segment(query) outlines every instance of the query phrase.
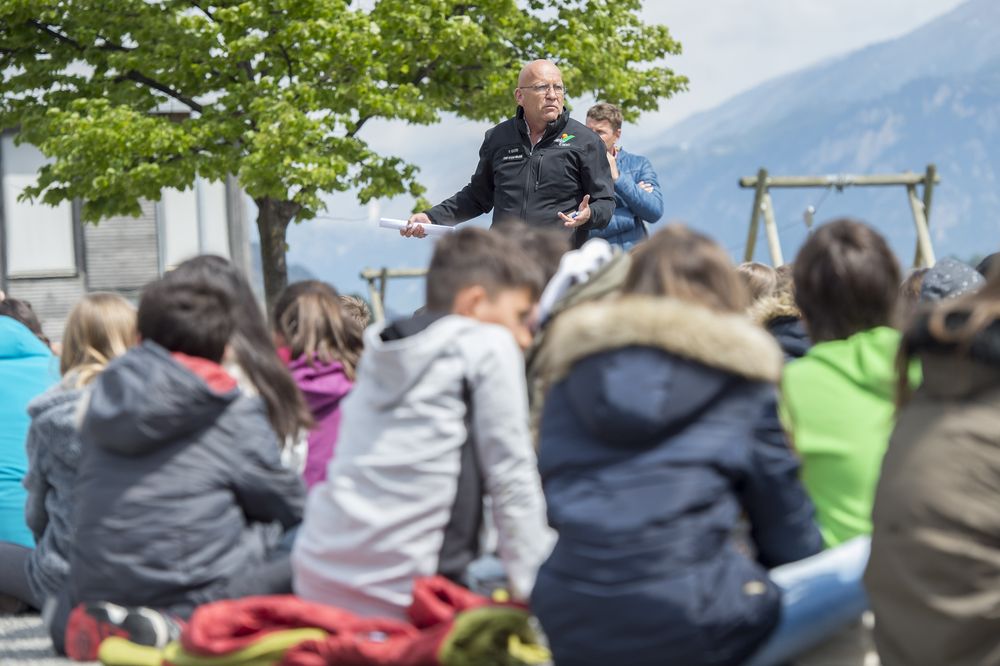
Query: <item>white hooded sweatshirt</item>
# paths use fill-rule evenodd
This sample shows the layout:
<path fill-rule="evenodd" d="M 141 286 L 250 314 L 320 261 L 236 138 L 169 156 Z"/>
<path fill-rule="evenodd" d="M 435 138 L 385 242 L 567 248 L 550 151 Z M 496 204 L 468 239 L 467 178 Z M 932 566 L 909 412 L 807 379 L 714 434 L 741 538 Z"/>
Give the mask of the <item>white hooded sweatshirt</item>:
<path fill-rule="evenodd" d="M 456 498 L 462 447 L 472 435 L 499 542 L 499 555 L 516 598 L 528 599 L 538 567 L 551 551 L 554 536 L 548 526 L 535 453 L 530 439 L 523 357 L 507 329 L 450 314 L 410 337 L 385 342 L 380 325 L 369 328 L 355 386 L 343 404 L 337 448 L 329 467 L 327 480 L 312 490 L 292 556 L 295 593 L 306 599 L 340 607 L 362 615 L 405 618 L 414 578 L 436 574 L 447 524 Z M 467 426 L 467 396 L 471 403 L 471 434 Z"/>

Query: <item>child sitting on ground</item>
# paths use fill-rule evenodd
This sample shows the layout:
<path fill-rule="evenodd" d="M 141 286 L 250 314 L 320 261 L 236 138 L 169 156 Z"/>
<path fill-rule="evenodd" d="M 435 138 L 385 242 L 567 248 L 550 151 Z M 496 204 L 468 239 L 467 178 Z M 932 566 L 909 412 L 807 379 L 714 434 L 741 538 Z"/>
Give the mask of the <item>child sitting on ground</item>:
<path fill-rule="evenodd" d="M 762 298 L 751 305 L 749 312 L 751 318 L 766 329 L 777 341 L 783 352 L 786 362 L 801 358 L 812 347 L 802 319 L 802 314 L 795 302 L 793 275 L 793 264 L 785 264 L 775 270 L 775 285 L 770 295 Z"/>
<path fill-rule="evenodd" d="M 539 573 L 531 604 L 547 633 L 557 664 L 740 664 L 771 635 L 781 616 L 801 621 L 802 611 L 790 606 L 802 596 L 794 591 L 782 600 L 780 577 L 770 577 L 765 569 L 815 555 L 822 547 L 809 502 L 797 478 L 797 462 L 775 422 L 775 383 L 781 372 L 782 356 L 771 337 L 742 317 L 749 298 L 724 251 L 711 240 L 680 225 L 668 226 L 634 249 L 620 297 L 586 303 L 567 310 L 552 322 L 548 335 L 553 348 L 539 449 L 550 521 L 559 534 L 558 543 Z M 756 558 L 736 546 L 733 537 L 741 512 L 748 516 Z M 840 611 L 827 604 L 829 618 Z M 785 643 L 785 657 L 795 652 Z"/>
<path fill-rule="evenodd" d="M 33 550 L 16 544 L 0 543 L 0 592 L 14 597 L 40 611 L 47 598 L 55 598 L 67 583 L 69 554 L 72 541 L 72 497 L 81 450 L 76 424 L 76 414 L 86 388 L 111 360 L 125 353 L 136 341 L 136 311 L 130 303 L 116 294 L 96 292 L 84 296 L 70 312 L 63 334 L 60 368 L 62 382 L 32 401 L 27 407 L 31 422 L 25 446 L 29 464 L 24 486 L 28 494 L 23 514 L 35 538 L 36 546 Z"/>
<path fill-rule="evenodd" d="M 883 237 L 862 222 L 844 219 L 822 225 L 801 248 L 794 267 L 795 297 L 814 345 L 802 358 L 787 364 L 782 381 L 782 419 L 802 460 L 802 481 L 816 506 L 818 522 L 828 547 L 871 532 L 871 509 L 880 468 L 894 422 L 896 376 L 894 364 L 901 333 L 893 327 L 900 273 L 896 260 Z"/>
<path fill-rule="evenodd" d="M 38 322 L 31 310 L 11 307 L 11 302 L 25 304 L 8 298 L 0 303 L 0 320 L 0 431 L 0 542 L 23 548 L 30 548 L 34 545 L 31 532 L 26 524 L 24 511 L 26 495 L 22 482 L 27 472 L 27 457 L 25 451 L 25 439 L 29 424 L 27 409 L 29 403 L 58 380 L 58 363 L 54 358 L 49 347 L 38 335 L 42 329 L 31 330 L 31 321 Z M 6 598 L 0 594 L 0 613 L 19 609 L 22 602 Z M 0 567 L 0 585 L 7 587 L 2 581 L 8 567 Z M 0 566 L 9 555 L 0 553 Z"/>
<path fill-rule="evenodd" d="M 883 462 L 874 508 L 871 555 L 865 581 L 876 618 L 874 633 L 882 665 L 891 666 L 975 666 L 1000 663 L 1000 638 L 995 620 L 1000 609 L 1000 548 L 999 535 L 1000 469 L 1000 273 L 994 271 L 981 291 L 920 310 L 903 337 L 898 361 L 900 398 L 899 418 Z M 925 379 L 919 389 L 909 397 L 906 374 L 910 358 L 920 358 Z"/>
<path fill-rule="evenodd" d="M 236 379 L 239 389 L 247 395 L 260 397 L 264 404 L 272 427 L 281 446 L 281 457 L 283 465 L 301 474 L 306 461 L 308 432 L 314 424 L 310 410 L 283 360 L 278 354 L 267 320 L 245 276 L 232 262 L 215 255 L 202 255 L 183 262 L 173 273 L 186 275 L 187 279 L 210 281 L 225 290 L 236 305 L 233 312 L 235 325 L 222 364 L 224 369 Z"/>
<path fill-rule="evenodd" d="M 315 424 L 309 435 L 303 477 L 309 489 L 326 478 L 327 466 L 334 452 L 341 420 L 341 403 L 352 387 L 358 362 L 363 346 L 362 337 L 363 329 L 356 319 L 347 315 L 340 296 L 332 286 L 317 280 L 296 282 L 285 289 L 275 303 L 272 323 L 277 344 L 288 356 L 289 369 L 312 413 Z"/>
<path fill-rule="evenodd" d="M 65 632 L 67 654 L 78 660 L 93 659 L 102 637 L 124 634 L 138 644 L 164 644 L 171 636 L 170 618 L 188 616 L 197 605 L 218 599 L 290 592 L 291 574 L 284 533 L 300 522 L 305 489 L 296 473 L 281 467 L 278 443 L 261 399 L 242 394 L 220 364 L 234 328 L 234 299 L 222 285 L 179 269 L 144 288 L 138 314 L 138 329 L 143 343 L 115 361 L 95 380 L 80 430 L 82 449 L 75 494 L 75 527 L 68 594 L 60 602 L 50 631 L 58 649 L 62 641 L 60 626 L 69 607 L 74 609 Z"/>
<path fill-rule="evenodd" d="M 362 614 L 404 618 L 415 578 L 437 573 L 464 582 L 467 566 L 478 556 L 484 497 L 489 497 L 499 540 L 499 554 L 514 596 L 523 600 L 529 595 L 538 566 L 551 546 L 534 452 L 528 433 L 524 362 L 520 351 L 532 340 L 526 322 L 540 289 L 540 271 L 510 239 L 473 227 L 438 240 L 426 280 L 427 308 L 422 314 L 365 331 L 365 356 L 354 388 L 345 402 L 337 449 L 326 480 L 310 492 L 305 520 L 293 551 L 295 590 L 302 597 Z"/>

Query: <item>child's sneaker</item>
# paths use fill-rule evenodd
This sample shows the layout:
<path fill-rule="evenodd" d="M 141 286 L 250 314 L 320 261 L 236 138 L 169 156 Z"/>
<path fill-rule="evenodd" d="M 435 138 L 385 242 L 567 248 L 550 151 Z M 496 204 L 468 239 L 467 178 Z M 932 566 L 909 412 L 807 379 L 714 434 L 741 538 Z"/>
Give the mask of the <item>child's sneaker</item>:
<path fill-rule="evenodd" d="M 117 636 L 139 645 L 163 647 L 180 636 L 181 626 L 174 618 L 147 607 L 126 607 L 106 602 L 79 604 L 71 613 L 67 624 L 65 645 L 67 656 L 76 661 L 96 661 L 101 642 L 108 637 Z"/>

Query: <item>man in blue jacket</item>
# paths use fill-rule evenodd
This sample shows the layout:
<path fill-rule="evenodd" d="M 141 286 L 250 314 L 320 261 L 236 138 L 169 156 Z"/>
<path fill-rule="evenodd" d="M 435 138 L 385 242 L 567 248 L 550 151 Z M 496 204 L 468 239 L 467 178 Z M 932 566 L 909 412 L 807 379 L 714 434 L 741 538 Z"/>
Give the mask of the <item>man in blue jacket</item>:
<path fill-rule="evenodd" d="M 655 223 L 661 218 L 663 211 L 662 193 L 655 172 L 647 158 L 623 150 L 616 145 L 620 139 L 623 117 L 619 108 L 609 103 L 598 103 L 587 111 L 586 126 L 599 135 L 605 145 L 614 183 L 615 207 L 611 222 L 604 228 L 592 228 L 589 233 L 590 238 L 599 237 L 627 250 L 647 236 L 646 223 Z"/>

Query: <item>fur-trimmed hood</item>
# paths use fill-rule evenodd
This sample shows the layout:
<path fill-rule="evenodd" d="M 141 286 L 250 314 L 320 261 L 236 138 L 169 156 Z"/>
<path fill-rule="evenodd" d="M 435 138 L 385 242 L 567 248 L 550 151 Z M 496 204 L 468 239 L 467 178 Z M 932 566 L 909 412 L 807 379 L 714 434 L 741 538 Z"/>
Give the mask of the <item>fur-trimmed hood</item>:
<path fill-rule="evenodd" d="M 553 355 L 548 381 L 550 385 L 564 378 L 576 363 L 589 356 L 626 347 L 651 347 L 732 374 L 758 381 L 777 382 L 780 378 L 783 362 L 781 350 L 769 334 L 742 315 L 720 313 L 705 307 L 675 299 L 640 296 L 626 296 L 612 301 L 586 303 L 566 312 L 552 323 L 550 332 Z"/>

